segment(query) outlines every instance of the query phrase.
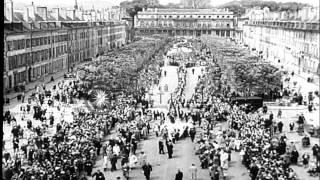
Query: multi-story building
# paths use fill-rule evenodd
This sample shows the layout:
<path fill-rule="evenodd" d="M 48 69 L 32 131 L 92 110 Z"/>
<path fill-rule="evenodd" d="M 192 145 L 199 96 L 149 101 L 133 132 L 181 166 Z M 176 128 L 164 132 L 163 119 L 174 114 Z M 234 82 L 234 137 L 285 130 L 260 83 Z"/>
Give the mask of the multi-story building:
<path fill-rule="evenodd" d="M 68 70 L 76 64 L 85 60 L 95 57 L 103 52 L 113 48 L 123 46 L 126 42 L 126 26 L 124 22 L 110 22 L 99 19 L 93 22 L 91 17 L 89 22 L 84 20 L 84 12 L 78 9 L 70 10 L 60 9 L 56 8 L 49 12 L 46 7 L 39 7 L 35 8 L 33 4 L 25 8 L 24 12 L 13 11 L 13 2 L 9 0 L 5 3 L 4 41 L 4 89 L 11 89 L 17 86 L 41 79 L 45 76 L 59 71 Z"/>
<path fill-rule="evenodd" d="M 224 37 L 234 37 L 234 20 L 235 18 L 233 12 L 229 12 L 228 10 L 223 10 L 219 9 L 215 10 L 211 9 L 166 9 L 150 8 L 137 13 L 134 19 L 134 26 L 137 32 L 137 33 L 146 34 L 163 33 L 171 35 L 184 36 L 218 35 Z"/>
<path fill-rule="evenodd" d="M 306 13 L 304 8 L 303 13 L 299 13 L 295 16 L 282 12 L 276 13 L 271 13 L 272 17 L 268 11 L 260 11 L 253 16 L 252 13 L 248 20 L 243 25 L 243 43 L 248 46 L 252 50 L 256 51 L 266 59 L 272 59 L 279 61 L 297 68 L 299 72 L 303 71 L 320 75 L 320 69 L 319 60 L 320 56 L 319 49 L 320 28 L 319 23 L 319 15 L 314 15 L 317 13 L 307 13 L 313 15 L 308 18 L 302 15 Z M 276 17 L 278 18 L 271 18 Z"/>

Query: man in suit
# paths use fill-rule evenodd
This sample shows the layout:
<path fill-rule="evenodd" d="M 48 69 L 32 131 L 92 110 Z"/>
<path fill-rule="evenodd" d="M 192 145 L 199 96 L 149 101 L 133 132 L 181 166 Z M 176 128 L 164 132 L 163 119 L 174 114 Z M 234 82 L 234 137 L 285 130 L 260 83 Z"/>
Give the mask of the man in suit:
<path fill-rule="evenodd" d="M 146 178 L 146 180 L 150 180 L 150 175 L 152 170 L 152 166 L 148 163 L 147 163 L 142 166 L 143 172 Z"/>
<path fill-rule="evenodd" d="M 170 140 L 167 144 L 168 156 L 169 160 L 170 159 L 172 158 L 173 150 L 173 145 L 171 141 Z"/>
<path fill-rule="evenodd" d="M 176 180 L 182 180 L 183 178 L 183 174 L 180 170 L 179 168 L 176 174 L 175 179 Z"/>
<path fill-rule="evenodd" d="M 164 151 L 164 146 L 162 140 L 159 140 L 159 154 L 165 154 Z"/>

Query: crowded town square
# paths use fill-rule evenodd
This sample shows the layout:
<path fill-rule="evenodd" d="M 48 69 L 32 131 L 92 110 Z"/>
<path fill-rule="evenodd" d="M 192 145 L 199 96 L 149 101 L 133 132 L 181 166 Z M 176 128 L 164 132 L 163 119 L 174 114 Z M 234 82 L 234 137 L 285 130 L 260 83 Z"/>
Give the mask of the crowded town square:
<path fill-rule="evenodd" d="M 2 180 L 33 180 L 92 180 L 114 180 L 118 179 L 149 180 L 205 180 L 209 179 L 216 180 L 296 180 L 315 180 L 319 178 L 320 171 L 319 84 L 309 81 L 290 68 L 284 69 L 282 64 L 263 59 L 246 47 L 226 38 L 173 37 L 154 35 L 146 37 L 140 37 L 131 43 L 86 62 L 74 66 L 71 71 L 51 76 L 41 82 L 27 85 L 23 93 L 9 93 L 4 96 L 3 117 Z"/>

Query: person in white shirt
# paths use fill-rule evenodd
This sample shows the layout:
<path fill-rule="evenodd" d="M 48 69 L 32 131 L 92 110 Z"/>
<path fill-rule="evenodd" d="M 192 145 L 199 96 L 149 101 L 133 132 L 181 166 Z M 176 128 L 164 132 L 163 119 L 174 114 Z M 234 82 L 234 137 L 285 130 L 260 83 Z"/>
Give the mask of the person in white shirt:
<path fill-rule="evenodd" d="M 115 144 L 115 146 L 113 146 L 113 151 L 118 157 L 120 154 L 120 148 L 118 144 Z"/>
<path fill-rule="evenodd" d="M 129 157 L 129 165 L 130 169 L 131 169 L 135 168 L 138 162 L 138 160 L 137 156 L 131 153 Z"/>
<path fill-rule="evenodd" d="M 191 164 L 193 165 L 189 168 L 191 173 L 191 178 L 192 180 L 196 180 L 197 178 L 197 166 L 196 168 L 195 164 Z"/>

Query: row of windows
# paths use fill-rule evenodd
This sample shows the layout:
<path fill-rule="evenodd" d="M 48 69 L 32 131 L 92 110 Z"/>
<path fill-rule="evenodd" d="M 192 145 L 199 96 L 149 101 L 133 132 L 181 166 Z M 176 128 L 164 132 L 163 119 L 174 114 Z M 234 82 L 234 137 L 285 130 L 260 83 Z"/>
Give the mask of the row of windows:
<path fill-rule="evenodd" d="M 22 67 L 27 65 L 28 63 L 29 65 L 31 64 L 47 60 L 51 59 L 51 57 L 55 58 L 60 56 L 66 53 L 66 47 L 67 46 L 63 45 L 52 49 L 52 51 L 51 53 L 51 49 L 46 49 L 38 51 L 33 52 L 31 53 L 27 53 L 11 56 L 8 57 L 9 66 L 9 70 Z"/>
<path fill-rule="evenodd" d="M 179 26 L 186 27 L 197 27 L 195 26 L 200 27 L 230 27 L 230 24 L 226 23 L 211 23 L 213 24 L 209 23 L 208 24 L 204 23 L 196 23 L 198 24 L 192 23 L 175 23 L 175 27 L 181 27 Z M 152 22 L 149 24 L 148 22 L 144 24 L 142 21 L 141 24 L 140 22 L 141 27 L 146 27 L 150 26 L 152 27 L 157 26 L 156 24 Z M 158 26 L 160 27 L 164 26 L 162 27 L 171 27 L 174 25 L 171 23 L 158 23 Z"/>
<path fill-rule="evenodd" d="M 288 35 L 292 35 L 290 36 L 293 37 L 295 35 L 297 36 L 301 34 L 307 35 L 304 33 L 297 33 L 289 32 L 283 33 L 287 35 L 283 36 L 279 31 L 280 35 L 277 35 L 279 36 L 273 35 L 271 36 L 267 34 L 263 34 L 263 36 L 261 36 L 258 34 L 257 34 L 253 36 L 250 33 L 249 38 L 253 39 L 253 37 L 261 37 L 259 40 L 273 46 L 279 47 L 290 46 L 295 48 L 293 49 L 298 49 L 303 51 L 306 55 L 316 58 L 319 58 L 319 47 L 315 44 L 310 43 L 307 41 L 301 41 L 297 40 L 297 38 L 288 38 Z M 313 33 L 306 33 L 310 36 L 312 36 Z M 244 33 L 245 37 L 247 36 L 246 32 L 245 34 Z M 284 31 L 283 31 L 281 32 L 286 32 Z"/>
<path fill-rule="evenodd" d="M 231 15 L 225 15 L 227 16 L 223 15 L 157 15 L 159 16 L 154 15 L 148 16 L 150 15 L 139 15 L 140 18 L 149 18 L 147 17 L 156 18 L 162 18 L 166 19 L 177 18 L 193 18 L 204 19 L 208 19 L 225 18 L 233 18 L 233 16 Z"/>
<path fill-rule="evenodd" d="M 61 35 L 50 37 L 42 37 L 29 39 L 15 40 L 11 41 L 7 41 L 7 47 L 8 51 L 17 50 L 28 48 L 32 46 L 33 47 L 45 45 L 47 45 L 51 43 L 59 42 L 68 41 L 68 37 L 65 33 L 65 35 Z"/>
<path fill-rule="evenodd" d="M 22 54 L 8 57 L 9 63 L 9 70 L 13 70 L 11 69 L 22 67 L 26 65 L 27 63 L 27 59 L 29 60 L 32 58 L 28 56 L 30 56 L 29 53 L 24 53 L 26 54 Z"/>
<path fill-rule="evenodd" d="M 8 51 L 19 50 L 27 48 L 33 47 L 41 46 L 43 45 L 47 45 L 51 43 L 57 43 L 66 41 L 71 40 L 76 40 L 78 39 L 77 34 L 64 34 L 60 35 L 51 37 L 50 36 L 44 37 L 35 38 L 27 39 L 16 40 L 8 41 L 6 42 Z M 124 31 L 124 28 L 122 27 L 115 27 L 108 31 L 108 29 L 103 30 L 103 33 L 106 34 L 111 33 L 111 34 Z M 80 39 L 84 39 L 89 37 L 89 33 L 87 32 L 81 32 L 80 35 Z M 102 32 L 101 30 L 98 30 L 98 35 L 100 36 Z"/>
<path fill-rule="evenodd" d="M 252 21 L 251 23 L 255 25 L 262 25 L 273 26 L 285 28 L 290 28 L 305 29 L 303 28 L 310 29 L 315 29 L 315 30 L 319 29 L 319 24 L 317 23 L 302 23 L 296 22 L 298 23 L 292 22 L 274 22 L 258 21 Z"/>

